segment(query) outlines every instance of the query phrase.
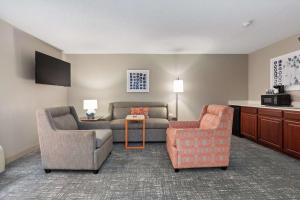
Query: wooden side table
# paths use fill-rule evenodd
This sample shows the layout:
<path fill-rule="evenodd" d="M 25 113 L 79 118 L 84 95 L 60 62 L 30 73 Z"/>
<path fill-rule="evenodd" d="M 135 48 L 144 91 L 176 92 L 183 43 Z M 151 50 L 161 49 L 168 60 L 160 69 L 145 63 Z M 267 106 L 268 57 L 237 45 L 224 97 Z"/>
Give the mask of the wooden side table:
<path fill-rule="evenodd" d="M 128 149 L 144 149 L 145 147 L 145 116 L 143 115 L 127 115 L 127 117 L 125 119 L 125 147 L 126 151 Z M 131 121 L 135 121 L 142 122 L 143 125 L 142 130 L 142 146 L 128 146 L 128 123 Z"/>

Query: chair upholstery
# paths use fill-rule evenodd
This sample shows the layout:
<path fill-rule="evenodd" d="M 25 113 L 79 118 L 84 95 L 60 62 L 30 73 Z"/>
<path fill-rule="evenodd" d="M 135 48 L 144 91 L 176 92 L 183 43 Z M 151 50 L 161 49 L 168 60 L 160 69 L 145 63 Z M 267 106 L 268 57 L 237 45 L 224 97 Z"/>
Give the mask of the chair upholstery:
<path fill-rule="evenodd" d="M 36 114 L 38 131 L 42 162 L 44 169 L 60 169 L 83 170 L 98 170 L 101 165 L 112 150 L 112 131 L 107 128 L 107 124 L 103 123 L 90 124 L 79 121 L 76 112 L 74 108 L 66 106 L 67 107 L 60 107 L 38 110 Z M 85 127 L 87 130 L 80 129 Z"/>
<path fill-rule="evenodd" d="M 230 149 L 233 114 L 233 110 L 231 107 L 220 105 L 208 105 L 203 108 L 199 121 L 171 122 L 167 131 L 167 150 L 174 169 L 209 167 L 226 167 L 229 165 Z"/>

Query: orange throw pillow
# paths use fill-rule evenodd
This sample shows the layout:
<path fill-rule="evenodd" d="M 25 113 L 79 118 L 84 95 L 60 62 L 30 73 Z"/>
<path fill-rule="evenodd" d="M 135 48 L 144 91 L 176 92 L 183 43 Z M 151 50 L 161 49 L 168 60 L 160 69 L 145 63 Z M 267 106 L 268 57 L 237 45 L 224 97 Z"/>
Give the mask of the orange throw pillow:
<path fill-rule="evenodd" d="M 131 109 L 131 115 L 143 115 L 146 117 L 144 118 L 149 118 L 148 114 L 149 112 L 149 108 L 147 107 L 134 107 L 132 108 Z"/>

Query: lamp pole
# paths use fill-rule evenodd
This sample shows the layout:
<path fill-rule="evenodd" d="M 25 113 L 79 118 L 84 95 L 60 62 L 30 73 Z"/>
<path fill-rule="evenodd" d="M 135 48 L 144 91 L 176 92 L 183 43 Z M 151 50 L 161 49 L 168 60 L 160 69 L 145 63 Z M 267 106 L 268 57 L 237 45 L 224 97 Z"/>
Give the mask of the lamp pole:
<path fill-rule="evenodd" d="M 178 92 L 176 92 L 176 119 L 178 122 Z"/>
<path fill-rule="evenodd" d="M 176 120 L 178 120 L 178 100 L 179 94 L 177 94 L 183 92 L 183 80 L 180 80 L 179 77 L 175 80 L 174 79 L 173 86 L 173 90 L 176 94 Z"/>
<path fill-rule="evenodd" d="M 176 119 L 178 122 L 178 90 L 176 93 Z M 178 75 L 177 80 L 179 80 L 179 76 Z"/>

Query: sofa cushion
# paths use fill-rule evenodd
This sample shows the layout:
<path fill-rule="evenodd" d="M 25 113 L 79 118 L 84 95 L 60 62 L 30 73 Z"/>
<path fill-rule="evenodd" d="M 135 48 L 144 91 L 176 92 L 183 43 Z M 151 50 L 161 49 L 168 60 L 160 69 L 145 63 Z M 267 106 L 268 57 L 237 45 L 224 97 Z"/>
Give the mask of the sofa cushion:
<path fill-rule="evenodd" d="M 169 126 L 169 121 L 167 119 L 157 118 L 150 118 L 146 120 L 146 128 L 151 129 L 167 129 Z"/>
<path fill-rule="evenodd" d="M 155 118 L 150 118 L 146 119 L 146 129 L 165 129 L 169 127 L 169 122 L 167 119 Z M 116 119 L 111 121 L 111 128 L 115 130 L 118 130 L 125 129 L 125 119 Z M 128 128 L 131 129 L 138 129 L 142 128 L 142 122 L 132 122 L 132 121 L 128 123 Z"/>
<path fill-rule="evenodd" d="M 53 117 L 54 124 L 56 129 L 63 130 L 77 130 L 78 128 L 77 122 L 76 121 L 72 114 L 64 114 L 66 115 L 56 116 L 58 117 Z"/>
<path fill-rule="evenodd" d="M 131 114 L 130 113 L 130 109 L 132 108 L 128 107 L 126 108 L 114 108 L 113 110 L 113 114 L 112 112 L 113 116 L 113 119 L 125 119 L 127 115 Z"/>
<path fill-rule="evenodd" d="M 108 139 L 112 137 L 112 130 L 110 129 L 97 129 L 96 131 L 95 129 L 96 137 L 96 148 L 100 148 Z"/>
<path fill-rule="evenodd" d="M 50 116 L 54 117 L 58 117 L 63 115 L 70 114 L 71 112 L 71 110 L 69 106 L 65 106 L 63 107 L 59 107 L 47 108 L 46 111 L 49 115 L 50 113 Z"/>
<path fill-rule="evenodd" d="M 150 107 L 149 110 L 149 117 L 152 118 L 159 118 L 168 119 L 168 114 L 167 107 Z"/>

